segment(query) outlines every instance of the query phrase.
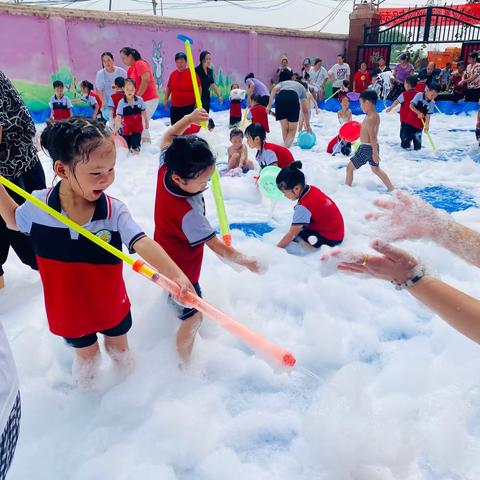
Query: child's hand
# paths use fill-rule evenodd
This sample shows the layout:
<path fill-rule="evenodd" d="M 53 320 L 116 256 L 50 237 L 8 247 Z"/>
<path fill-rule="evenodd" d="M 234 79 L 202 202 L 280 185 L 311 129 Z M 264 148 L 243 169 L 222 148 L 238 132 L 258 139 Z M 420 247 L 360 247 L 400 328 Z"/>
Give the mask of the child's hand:
<path fill-rule="evenodd" d="M 249 270 L 254 273 L 263 273 L 265 272 L 267 268 L 259 259 L 252 257 L 246 257 L 243 263 L 244 266 Z"/>
<path fill-rule="evenodd" d="M 419 119 L 423 119 L 424 118 L 424 114 L 422 112 L 418 112 L 417 115 Z"/>
<path fill-rule="evenodd" d="M 198 109 L 197 107 L 191 114 L 189 114 L 190 119 L 190 123 L 198 124 L 199 125 L 203 122 L 207 122 L 209 118 L 209 114 L 202 108 Z"/>
<path fill-rule="evenodd" d="M 187 300 L 188 293 L 192 293 L 194 296 L 198 296 L 193 286 L 187 277 L 183 275 L 173 280 L 179 285 L 180 289 L 178 295 L 172 297 L 181 304 L 187 304 L 191 303 Z"/>
<path fill-rule="evenodd" d="M 427 124 L 425 124 L 424 129 L 425 132 L 429 132 L 429 125 Z"/>
<path fill-rule="evenodd" d="M 147 129 L 148 131 L 149 127 L 149 122 L 148 119 L 145 123 L 145 129 Z"/>
<path fill-rule="evenodd" d="M 387 113 L 390 113 L 392 111 L 392 107 L 388 107 L 386 110 Z"/>
<path fill-rule="evenodd" d="M 378 152 L 373 152 L 372 154 L 372 158 L 375 163 L 379 164 L 380 162 L 380 157 Z"/>

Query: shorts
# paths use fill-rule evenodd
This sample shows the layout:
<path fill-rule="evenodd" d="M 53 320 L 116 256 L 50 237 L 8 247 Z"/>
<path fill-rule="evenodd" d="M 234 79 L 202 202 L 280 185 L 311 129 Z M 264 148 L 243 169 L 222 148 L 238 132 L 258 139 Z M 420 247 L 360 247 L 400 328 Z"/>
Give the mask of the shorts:
<path fill-rule="evenodd" d="M 352 164 L 354 165 L 355 169 L 358 169 L 364 165 L 368 162 L 372 167 L 378 168 L 379 164 L 373 161 L 373 150 L 371 145 L 365 144 L 361 144 L 358 149 L 354 155 L 351 159 Z"/>
<path fill-rule="evenodd" d="M 128 312 L 125 318 L 116 326 L 110 329 L 105 330 L 97 332 L 109 337 L 117 337 L 125 334 L 131 329 L 132 323 L 132 319 L 131 312 Z M 65 337 L 64 338 L 67 344 L 75 348 L 83 348 L 91 346 L 96 343 L 98 338 L 96 333 L 92 333 L 84 336 L 75 338 Z"/>
<path fill-rule="evenodd" d="M 170 296 L 169 298 L 177 312 L 177 317 L 183 321 L 188 319 L 194 316 L 199 311 L 194 308 L 190 307 L 186 307 L 178 303 Z M 201 288 L 198 282 L 193 284 L 194 289 L 199 297 L 203 297 L 202 296 Z"/>
<path fill-rule="evenodd" d="M 0 438 L 0 479 L 4 479 L 11 465 L 14 455 L 17 443 L 19 433 L 21 413 L 21 408 L 20 393 L 18 393 L 6 425 Z"/>
<path fill-rule="evenodd" d="M 317 231 L 305 228 L 295 237 L 294 241 L 298 242 L 300 239 L 304 241 L 312 246 L 319 249 L 322 245 L 326 245 L 332 247 L 340 244 L 344 240 L 331 240 L 321 236 Z"/>
<path fill-rule="evenodd" d="M 240 117 L 234 117 L 230 116 L 229 125 L 230 128 L 235 127 L 237 127 L 241 122 L 242 118 Z"/>
<path fill-rule="evenodd" d="M 299 98 L 296 92 L 289 90 L 280 91 L 275 100 L 275 112 L 276 120 L 278 121 L 286 119 L 289 123 L 295 123 L 299 121 L 300 109 Z"/>
<path fill-rule="evenodd" d="M 179 121 L 185 116 L 191 113 L 195 110 L 195 106 L 194 104 L 192 105 L 185 106 L 179 107 L 171 106 L 170 109 L 170 115 L 171 125 L 173 125 Z"/>
<path fill-rule="evenodd" d="M 265 107 L 269 107 L 268 106 L 270 100 L 270 96 L 268 95 L 263 95 L 262 97 L 261 95 L 258 101 L 259 104 Z"/>

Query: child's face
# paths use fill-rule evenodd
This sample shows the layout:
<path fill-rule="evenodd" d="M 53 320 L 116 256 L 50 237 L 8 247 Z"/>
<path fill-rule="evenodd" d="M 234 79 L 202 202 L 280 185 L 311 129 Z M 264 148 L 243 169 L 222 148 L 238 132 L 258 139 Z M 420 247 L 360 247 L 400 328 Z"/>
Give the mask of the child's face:
<path fill-rule="evenodd" d="M 96 201 L 101 195 L 113 182 L 115 178 L 115 171 L 116 151 L 114 143 L 111 138 L 105 138 L 96 149 L 91 152 L 87 161 L 80 160 L 73 169 L 66 165 L 60 161 L 56 161 L 54 167 L 55 173 L 63 180 L 67 181 L 74 192 L 81 197 L 91 202 Z"/>
<path fill-rule="evenodd" d="M 406 81 L 405 80 L 404 85 L 405 90 L 411 90 L 412 88 L 412 86 Z"/>
<path fill-rule="evenodd" d="M 341 104 L 343 109 L 347 109 L 349 106 L 349 101 L 348 97 L 343 97 L 341 101 Z"/>
<path fill-rule="evenodd" d="M 127 98 L 132 98 L 135 94 L 135 87 L 130 83 L 126 83 L 125 87 L 124 88 L 125 96 L 126 94 Z"/>
<path fill-rule="evenodd" d="M 248 147 L 254 149 L 260 149 L 261 144 L 261 140 L 260 137 L 255 137 L 255 139 L 254 139 L 249 135 L 247 133 L 246 138 Z"/>
<path fill-rule="evenodd" d="M 240 88 L 239 84 L 235 84 L 237 83 L 233 84 L 232 84 L 231 88 L 232 90 L 234 89 L 238 89 Z"/>
<path fill-rule="evenodd" d="M 367 101 L 361 98 L 359 100 L 361 108 L 364 113 L 367 113 L 370 109 L 370 102 Z"/>
<path fill-rule="evenodd" d="M 302 186 L 299 184 L 300 185 L 296 185 L 293 189 L 281 189 L 280 187 L 280 190 L 284 195 L 288 199 L 293 201 L 297 200 L 300 196 L 303 190 Z"/>
<path fill-rule="evenodd" d="M 438 92 L 434 90 L 430 90 L 426 91 L 425 95 L 428 100 L 433 100 L 438 96 Z"/>
<path fill-rule="evenodd" d="M 188 193 L 194 194 L 202 192 L 207 189 L 208 183 L 211 178 L 213 174 L 215 169 L 215 164 L 206 169 L 197 177 L 193 179 L 184 179 L 180 177 L 176 174 L 172 174 L 172 180 L 184 191 Z"/>
<path fill-rule="evenodd" d="M 231 138 L 231 142 L 232 146 L 236 149 L 240 149 L 242 147 L 243 143 L 243 139 L 240 135 L 236 135 Z"/>
<path fill-rule="evenodd" d="M 54 89 L 55 95 L 59 98 L 61 98 L 64 94 L 64 87 L 55 87 Z"/>

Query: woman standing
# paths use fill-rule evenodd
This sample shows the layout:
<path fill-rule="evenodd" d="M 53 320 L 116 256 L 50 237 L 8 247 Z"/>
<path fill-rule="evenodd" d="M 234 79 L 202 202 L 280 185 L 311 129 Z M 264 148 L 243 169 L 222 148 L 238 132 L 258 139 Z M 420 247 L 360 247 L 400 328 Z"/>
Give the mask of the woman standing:
<path fill-rule="evenodd" d="M 116 66 L 115 67 L 113 54 L 107 51 L 102 53 L 101 60 L 103 68 L 98 71 L 96 75 L 95 86 L 96 84 L 96 91 L 102 101 L 103 107 L 103 117 L 107 119 L 109 118 L 109 111 L 114 105 L 111 95 L 115 92 L 112 87 L 117 77 L 127 78 L 127 73 L 123 68 Z"/>
<path fill-rule="evenodd" d="M 127 77 L 133 79 L 136 85 L 136 94 L 143 99 L 148 119 L 151 120 L 157 108 L 159 101 L 159 97 L 151 66 L 144 60 L 136 49 L 128 47 L 124 47 L 120 51 L 123 63 L 128 66 Z M 142 133 L 142 142 L 151 143 L 150 133 L 144 124 L 144 129 Z"/>
<path fill-rule="evenodd" d="M 465 94 L 465 100 L 471 102 L 478 102 L 480 98 L 480 65 L 478 56 L 478 52 L 471 52 L 468 57 L 468 65 L 464 74 L 463 80 L 460 83 L 460 85 L 466 87 Z"/>
<path fill-rule="evenodd" d="M 250 106 L 251 100 L 252 95 L 259 95 L 260 99 L 259 103 L 264 106 L 267 107 L 270 98 L 269 91 L 265 84 L 259 80 L 254 77 L 254 73 L 250 73 L 246 75 L 244 82 L 245 81 L 247 88 L 247 106 Z"/>
<path fill-rule="evenodd" d="M 400 94 L 404 91 L 404 83 L 407 77 L 413 74 L 414 70 L 414 66 L 409 62 L 408 54 L 404 53 L 399 56 L 400 63 L 396 65 L 393 71 L 393 78 L 395 82 L 394 86 L 391 90 L 387 98 L 390 100 L 396 100 Z"/>
<path fill-rule="evenodd" d="M 38 157 L 33 141 L 35 134 L 35 127 L 32 119 L 22 99 L 8 78 L 0 70 L 0 174 L 30 192 L 46 188 L 44 171 Z M 3 266 L 7 259 L 10 247 L 12 247 L 22 262 L 37 271 L 37 263 L 29 237 L 19 232 L 9 229 L 0 216 L 0 288 L 4 287 Z M 23 203 L 23 199 L 11 193 L 12 198 L 18 203 Z"/>
<path fill-rule="evenodd" d="M 280 83 L 273 88 L 271 93 L 267 109 L 269 114 L 274 100 L 276 106 L 275 110 L 276 120 L 281 122 L 282 133 L 284 144 L 288 149 L 291 146 L 295 137 L 299 120 L 300 112 L 300 107 L 302 110 L 306 130 L 311 132 L 309 109 L 307 97 L 307 88 L 299 81 L 291 80 L 291 74 L 290 79 Z"/>
<path fill-rule="evenodd" d="M 288 64 L 288 58 L 285 54 L 281 56 L 280 61 L 280 65 L 278 68 L 276 73 L 278 78 L 278 82 L 281 82 L 287 80 L 287 75 L 288 77 L 290 73 L 294 74 L 292 69 Z"/>
<path fill-rule="evenodd" d="M 223 102 L 223 98 L 215 82 L 213 71 L 211 67 L 212 60 L 211 53 L 207 51 L 201 51 L 199 59 L 200 63 L 195 69 L 201 84 L 201 98 L 203 107 L 208 113 L 210 110 L 210 104 L 211 100 L 210 93 L 210 88 L 214 91 L 218 98 L 221 105 Z"/>

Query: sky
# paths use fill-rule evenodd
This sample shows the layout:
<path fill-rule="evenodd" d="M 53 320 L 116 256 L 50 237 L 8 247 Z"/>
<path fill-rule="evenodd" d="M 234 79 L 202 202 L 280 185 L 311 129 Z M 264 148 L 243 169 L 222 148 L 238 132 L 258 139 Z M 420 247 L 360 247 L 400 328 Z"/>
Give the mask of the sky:
<path fill-rule="evenodd" d="M 353 7 L 353 0 L 163 0 L 164 16 L 187 19 L 207 20 L 252 25 L 264 25 L 278 28 L 282 27 L 314 31 L 320 30 L 326 33 L 348 33 L 348 17 Z M 152 7 L 151 0 L 112 0 L 112 10 L 143 14 L 152 14 Z M 100 10 L 108 10 L 109 0 L 87 0 L 74 5 L 68 3 L 64 6 Z M 417 5 L 422 6 L 426 4 L 427 0 L 386 0 L 382 6 L 387 7 L 412 6 Z M 452 0 L 448 3 L 458 4 L 465 3 L 465 0 Z M 160 0 L 158 0 L 158 12 L 160 16 Z M 339 7 L 338 11 L 334 10 Z"/>

